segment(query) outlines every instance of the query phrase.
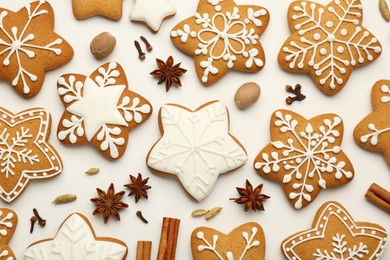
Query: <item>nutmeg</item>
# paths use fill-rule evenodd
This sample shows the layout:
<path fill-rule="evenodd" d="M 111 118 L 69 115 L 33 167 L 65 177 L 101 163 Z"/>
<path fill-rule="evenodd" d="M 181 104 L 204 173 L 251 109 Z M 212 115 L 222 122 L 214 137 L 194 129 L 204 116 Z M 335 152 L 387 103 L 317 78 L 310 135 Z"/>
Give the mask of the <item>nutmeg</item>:
<path fill-rule="evenodd" d="M 247 82 L 240 86 L 236 92 L 234 99 L 235 102 L 238 108 L 243 109 L 245 109 L 256 103 L 260 96 L 261 92 L 260 86 L 257 84 L 253 82 Z"/>
<path fill-rule="evenodd" d="M 99 60 L 104 58 L 110 55 L 114 49 L 116 45 L 116 38 L 109 33 L 108 32 L 104 32 L 94 37 L 94 38 L 91 42 L 90 46 L 90 50 L 94 57 Z"/>

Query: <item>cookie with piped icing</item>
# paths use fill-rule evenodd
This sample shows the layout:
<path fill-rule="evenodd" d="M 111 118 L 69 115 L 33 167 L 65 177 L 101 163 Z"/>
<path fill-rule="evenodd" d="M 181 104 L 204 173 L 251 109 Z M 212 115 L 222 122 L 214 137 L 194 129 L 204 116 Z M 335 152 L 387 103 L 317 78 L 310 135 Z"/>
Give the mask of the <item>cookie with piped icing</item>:
<path fill-rule="evenodd" d="M 4 208 L 0 208 L 0 259 L 9 260 L 17 259 L 16 258 L 12 250 L 9 245 L 8 245 L 14 234 L 18 222 L 18 218 L 16 213 L 10 209 Z"/>
<path fill-rule="evenodd" d="M 105 17 L 114 20 L 119 20 L 122 18 L 123 0 L 72 0 L 72 8 L 75 19 L 81 20 L 89 18 L 97 15 Z"/>

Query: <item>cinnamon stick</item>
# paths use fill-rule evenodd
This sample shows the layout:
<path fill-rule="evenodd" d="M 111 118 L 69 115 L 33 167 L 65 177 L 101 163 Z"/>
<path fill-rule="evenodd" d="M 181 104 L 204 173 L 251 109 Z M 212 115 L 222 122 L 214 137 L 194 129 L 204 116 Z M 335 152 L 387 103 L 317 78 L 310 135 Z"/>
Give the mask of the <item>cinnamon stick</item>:
<path fill-rule="evenodd" d="M 137 244 L 136 260 L 150 260 L 151 258 L 151 250 L 152 242 L 150 241 L 138 241 Z"/>
<path fill-rule="evenodd" d="M 161 233 L 160 237 L 160 241 L 158 253 L 157 260 L 173 260 L 175 259 L 177 243 L 179 229 L 180 221 L 179 219 L 164 217 L 163 220 Z"/>
<path fill-rule="evenodd" d="M 385 211 L 390 214 L 390 192 L 376 184 L 377 183 L 373 183 L 368 190 L 365 195 L 366 199 L 372 203 Z"/>

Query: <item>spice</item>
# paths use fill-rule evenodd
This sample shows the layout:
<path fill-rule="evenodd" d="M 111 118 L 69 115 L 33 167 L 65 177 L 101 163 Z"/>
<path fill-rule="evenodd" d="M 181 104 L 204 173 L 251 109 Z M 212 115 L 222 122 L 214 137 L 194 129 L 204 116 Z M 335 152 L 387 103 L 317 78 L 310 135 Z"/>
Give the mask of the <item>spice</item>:
<path fill-rule="evenodd" d="M 261 92 L 260 86 L 256 83 L 252 82 L 247 82 L 240 86 L 236 92 L 234 99 L 235 103 L 239 109 L 244 109 L 248 108 L 252 105 L 257 102 L 260 96 Z"/>
<path fill-rule="evenodd" d="M 61 195 L 55 198 L 52 202 L 54 204 L 63 204 L 75 201 L 77 199 L 77 195 L 73 194 L 65 194 Z"/>
<path fill-rule="evenodd" d="M 103 213 L 103 218 L 105 225 L 107 222 L 111 215 L 120 222 L 120 215 L 119 210 L 123 209 L 128 207 L 128 204 L 122 202 L 121 199 L 125 195 L 125 191 L 115 193 L 114 183 L 111 183 L 107 191 L 107 193 L 102 190 L 98 188 L 96 189 L 99 197 L 93 198 L 90 200 L 97 208 L 93 211 L 93 215 L 98 215 Z"/>
<path fill-rule="evenodd" d="M 134 41 L 134 44 L 138 52 L 139 58 L 141 61 L 145 60 L 145 53 L 143 53 L 143 52 L 140 45 L 138 41 Z"/>
<path fill-rule="evenodd" d="M 116 45 L 116 38 L 108 32 L 104 32 L 94 37 L 90 44 L 90 50 L 93 55 L 96 59 L 100 60 L 110 55 L 114 49 Z"/>
<path fill-rule="evenodd" d="M 380 12 L 383 18 L 386 22 L 389 22 L 390 20 L 390 11 L 388 6 L 386 0 L 379 0 L 379 6 Z"/>
<path fill-rule="evenodd" d="M 290 96 L 286 98 L 286 103 L 289 105 L 296 101 L 301 101 L 305 99 L 307 97 L 301 93 L 302 86 L 300 84 L 296 84 L 295 88 L 289 85 L 286 86 L 286 91 L 295 95 L 296 96 Z"/>
<path fill-rule="evenodd" d="M 163 84 L 161 83 L 165 82 L 166 88 L 166 92 L 168 92 L 173 83 L 176 87 L 182 87 L 181 82 L 179 77 L 188 71 L 186 69 L 180 68 L 181 63 L 175 64 L 174 66 L 174 60 L 172 56 L 169 56 L 165 63 L 163 60 L 157 59 L 156 58 L 156 62 L 159 69 L 155 70 L 149 74 L 155 77 L 159 78 L 158 84 Z"/>
<path fill-rule="evenodd" d="M 196 209 L 198 210 L 194 210 L 191 215 L 194 217 L 198 217 L 203 216 L 209 211 L 205 209 Z"/>
<path fill-rule="evenodd" d="M 164 217 L 163 220 L 161 233 L 158 253 L 157 260 L 174 260 L 175 258 L 176 250 L 180 221 L 179 219 Z"/>
<path fill-rule="evenodd" d="M 237 187 L 236 189 L 240 196 L 239 198 L 232 198 L 229 200 L 234 200 L 236 203 L 241 204 L 245 204 L 244 211 L 246 212 L 250 209 L 254 210 L 252 211 L 260 210 L 264 211 L 265 210 L 263 204 L 264 201 L 270 198 L 270 197 L 264 194 L 261 194 L 262 188 L 263 188 L 263 184 L 258 185 L 254 190 L 253 187 L 251 183 L 247 180 L 246 181 L 246 186 L 245 188 L 241 188 Z"/>
<path fill-rule="evenodd" d="M 222 207 L 215 207 L 211 209 L 205 214 L 205 219 L 208 220 L 216 216 L 222 209 Z"/>
<path fill-rule="evenodd" d="M 390 214 L 390 192 L 376 184 L 377 183 L 373 183 L 370 187 L 365 195 L 366 199 L 368 200 L 375 205 L 379 207 L 385 211 Z"/>
<path fill-rule="evenodd" d="M 41 227 L 44 227 L 46 224 L 46 220 L 41 217 L 38 212 L 36 208 L 34 208 L 33 211 L 34 216 L 36 217 L 38 221 L 38 225 Z"/>
<path fill-rule="evenodd" d="M 154 49 L 153 48 L 146 38 L 144 36 L 140 36 L 140 39 L 145 43 L 147 51 L 150 52 Z"/>
<path fill-rule="evenodd" d="M 98 173 L 99 173 L 100 169 L 98 168 L 92 168 L 88 169 L 85 173 L 85 174 L 90 175 L 94 175 Z"/>
<path fill-rule="evenodd" d="M 137 241 L 137 247 L 136 256 L 136 260 L 150 260 L 151 258 L 151 252 L 152 242 L 150 241 Z"/>
<path fill-rule="evenodd" d="M 143 223 L 148 224 L 148 220 L 145 219 L 141 211 L 137 211 L 136 214 L 136 216 L 140 218 L 142 222 L 145 222 Z"/>
<path fill-rule="evenodd" d="M 35 215 L 31 217 L 30 220 L 31 224 L 30 229 L 30 234 L 33 233 L 34 227 L 37 220 L 37 218 Z"/>
<path fill-rule="evenodd" d="M 135 176 L 129 175 L 131 183 L 129 184 L 123 185 L 126 187 L 130 189 L 130 194 L 129 192 L 128 196 L 135 196 L 135 203 L 137 203 L 141 197 L 144 197 L 145 199 L 149 199 L 148 198 L 147 190 L 151 189 L 151 186 L 147 185 L 149 178 L 144 179 L 142 178 L 142 174 L 138 173 L 137 179 Z"/>

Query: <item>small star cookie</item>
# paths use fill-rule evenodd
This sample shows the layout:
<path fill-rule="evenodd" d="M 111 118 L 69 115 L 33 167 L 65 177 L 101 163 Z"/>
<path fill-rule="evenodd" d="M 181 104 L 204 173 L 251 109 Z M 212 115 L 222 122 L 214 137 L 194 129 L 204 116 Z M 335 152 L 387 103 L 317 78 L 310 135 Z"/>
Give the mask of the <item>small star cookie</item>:
<path fill-rule="evenodd" d="M 120 20 L 122 17 L 122 0 L 72 0 L 72 5 L 73 13 L 76 19 L 80 20 L 89 18 L 93 16 L 100 15 L 108 18 L 114 20 Z"/>
<path fill-rule="evenodd" d="M 4 208 L 0 208 L 0 259 L 8 260 L 12 260 L 16 259 L 16 258 L 12 250 L 8 245 L 16 229 L 17 224 L 18 222 L 18 218 L 15 212 L 10 209 Z"/>

